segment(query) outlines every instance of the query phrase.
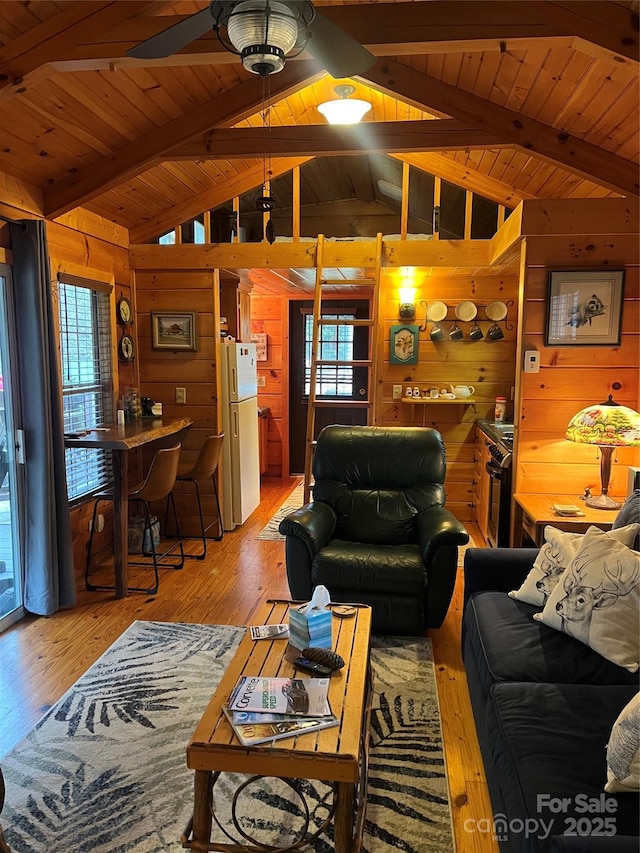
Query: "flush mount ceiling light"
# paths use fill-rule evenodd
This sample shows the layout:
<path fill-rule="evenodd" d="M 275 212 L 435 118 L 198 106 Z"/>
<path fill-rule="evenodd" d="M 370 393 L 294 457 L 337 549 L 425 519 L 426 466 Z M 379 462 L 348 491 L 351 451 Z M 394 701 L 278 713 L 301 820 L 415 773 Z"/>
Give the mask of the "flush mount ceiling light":
<path fill-rule="evenodd" d="M 214 18 L 214 29 L 226 49 L 240 55 L 244 69 L 261 76 L 279 72 L 284 68 L 286 56 L 296 47 L 299 54 L 306 46 L 306 31 L 316 15 L 313 4 L 307 0 L 289 4 L 272 0 L 230 0 L 230 2 L 213 2 L 210 9 Z"/>
<path fill-rule="evenodd" d="M 356 90 L 353 85 L 346 84 L 337 86 L 334 90 L 340 99 L 324 102 L 318 105 L 318 110 L 327 120 L 331 124 L 355 124 L 360 122 L 363 117 L 371 108 L 371 104 L 364 100 L 349 98 Z"/>

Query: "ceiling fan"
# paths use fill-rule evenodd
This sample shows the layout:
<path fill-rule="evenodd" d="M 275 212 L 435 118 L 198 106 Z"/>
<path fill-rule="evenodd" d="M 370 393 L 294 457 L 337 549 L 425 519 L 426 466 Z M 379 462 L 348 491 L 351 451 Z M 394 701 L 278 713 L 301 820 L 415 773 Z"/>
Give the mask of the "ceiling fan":
<path fill-rule="evenodd" d="M 334 78 L 350 77 L 362 73 L 375 63 L 375 57 L 355 39 L 319 12 L 309 0 L 211 0 L 209 6 L 150 38 L 128 51 L 128 55 L 136 58 L 151 59 L 166 57 L 180 50 L 213 29 L 226 49 L 240 56 L 244 67 L 249 71 L 264 77 L 283 69 L 286 55 L 296 55 L 306 48 Z"/>

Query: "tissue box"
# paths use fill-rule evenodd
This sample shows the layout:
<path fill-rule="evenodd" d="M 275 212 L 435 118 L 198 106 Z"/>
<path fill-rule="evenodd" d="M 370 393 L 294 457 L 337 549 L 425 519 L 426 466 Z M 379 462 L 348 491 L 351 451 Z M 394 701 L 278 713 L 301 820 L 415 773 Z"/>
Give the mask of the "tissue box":
<path fill-rule="evenodd" d="M 292 608 L 289 612 L 289 619 L 290 633 L 289 644 L 300 650 L 311 647 L 332 648 L 332 615 L 330 609 L 311 609 L 307 612 Z"/>

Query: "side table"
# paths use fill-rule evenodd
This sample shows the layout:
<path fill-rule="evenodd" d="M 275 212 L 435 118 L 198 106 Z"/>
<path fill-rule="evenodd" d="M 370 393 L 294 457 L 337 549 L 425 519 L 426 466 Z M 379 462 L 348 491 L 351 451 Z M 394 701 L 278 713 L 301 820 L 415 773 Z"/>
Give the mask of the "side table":
<path fill-rule="evenodd" d="M 522 547 L 525 532 L 538 548 L 544 543 L 544 529 L 546 525 L 552 525 L 558 529 L 582 534 L 592 525 L 606 531 L 611 529 L 617 514 L 617 510 L 602 510 L 588 507 L 573 495 L 549 494 L 535 494 L 515 493 L 514 498 L 514 532 L 513 547 Z M 552 507 L 556 504 L 573 504 L 579 506 L 583 516 L 565 516 L 557 514 Z"/>

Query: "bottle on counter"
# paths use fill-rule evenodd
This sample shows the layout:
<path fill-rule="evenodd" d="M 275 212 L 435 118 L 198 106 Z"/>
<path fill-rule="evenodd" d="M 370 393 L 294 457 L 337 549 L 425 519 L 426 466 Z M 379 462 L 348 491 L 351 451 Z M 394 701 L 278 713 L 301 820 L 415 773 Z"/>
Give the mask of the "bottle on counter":
<path fill-rule="evenodd" d="M 502 396 L 498 396 L 495 398 L 494 421 L 496 423 L 500 423 L 504 422 L 506 413 L 506 397 Z"/>
<path fill-rule="evenodd" d="M 412 397 L 413 395 L 413 390 L 411 386 L 407 386 L 405 393 L 405 396 L 408 397 Z"/>

